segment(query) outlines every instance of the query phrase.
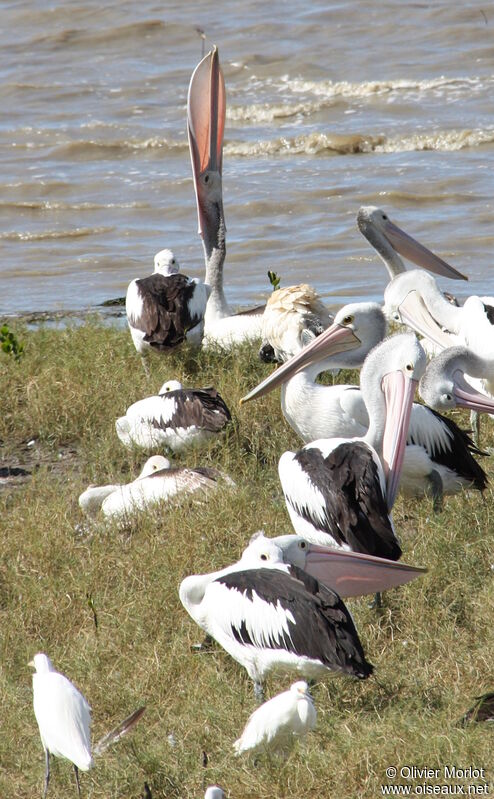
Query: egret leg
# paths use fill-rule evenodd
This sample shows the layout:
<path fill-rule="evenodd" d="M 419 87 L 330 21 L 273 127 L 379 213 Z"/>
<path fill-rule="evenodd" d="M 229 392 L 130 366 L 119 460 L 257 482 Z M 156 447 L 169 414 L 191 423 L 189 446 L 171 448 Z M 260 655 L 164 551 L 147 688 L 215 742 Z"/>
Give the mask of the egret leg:
<path fill-rule="evenodd" d="M 472 428 L 473 438 L 474 444 L 479 448 L 480 430 L 480 414 L 476 411 L 472 410 L 470 414 L 470 423 Z"/>
<path fill-rule="evenodd" d="M 76 781 L 77 786 L 78 794 L 79 799 L 80 799 L 81 795 L 80 783 L 79 779 L 79 775 L 77 766 L 74 763 L 74 769 L 75 773 Z"/>
<path fill-rule="evenodd" d="M 46 748 L 45 753 L 45 778 L 43 795 L 43 799 L 46 799 L 48 788 L 50 776 L 50 753 Z"/>
<path fill-rule="evenodd" d="M 444 496 L 443 483 L 441 476 L 434 468 L 427 478 L 430 484 L 433 501 L 433 509 L 434 513 L 440 513 L 443 509 L 443 500 Z"/>
<path fill-rule="evenodd" d="M 256 700 L 258 704 L 262 704 L 265 700 L 264 690 L 261 682 L 255 679 L 254 684 L 254 692 Z"/>

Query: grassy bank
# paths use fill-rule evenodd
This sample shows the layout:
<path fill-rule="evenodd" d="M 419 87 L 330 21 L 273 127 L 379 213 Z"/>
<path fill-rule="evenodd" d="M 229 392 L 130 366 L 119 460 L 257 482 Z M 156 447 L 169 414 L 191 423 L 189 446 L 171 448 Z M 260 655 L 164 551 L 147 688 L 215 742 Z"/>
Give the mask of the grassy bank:
<path fill-rule="evenodd" d="M 313 689 L 319 719 L 315 730 L 281 768 L 278 759 L 262 758 L 254 768 L 250 760 L 233 758 L 232 745 L 255 706 L 252 687 L 245 672 L 221 649 L 194 655 L 190 647 L 203 636 L 179 603 L 177 588 L 183 576 L 217 569 L 237 559 L 252 533 L 263 526 L 269 536 L 291 531 L 277 475 L 278 455 L 300 443 L 280 415 L 278 393 L 239 409 L 238 399 L 272 369 L 258 362 L 255 350 L 246 348 L 227 355 L 184 348 L 164 359 L 152 359 L 149 382 L 126 332 L 91 321 L 61 330 L 16 331 L 26 348 L 19 363 L 0 352 L 2 464 L 29 468 L 32 477 L 17 487 L 14 480 L 0 491 L 2 542 L 0 557 L 1 702 L 0 795 L 11 798 L 41 796 L 44 759 L 32 706 L 31 675 L 27 663 L 36 651 L 45 651 L 85 694 L 93 709 L 93 737 L 95 741 L 138 705 L 146 704 L 146 714 L 133 733 L 112 748 L 82 780 L 83 797 L 138 799 L 147 781 L 154 799 L 201 797 L 207 784 L 222 784 L 230 799 L 306 797 L 381 797 L 381 784 L 421 785 L 425 779 L 386 778 L 386 767 L 441 768 L 441 777 L 428 783 L 466 785 L 484 781 L 442 778 L 443 766 L 486 768 L 489 781 L 494 737 L 493 725 L 458 726 L 457 721 L 477 694 L 494 689 L 493 492 L 467 492 L 446 500 L 444 513 L 433 517 L 431 502 L 397 501 L 394 517 L 407 562 L 428 567 L 428 574 L 409 585 L 388 593 L 381 613 L 368 609 L 367 599 L 348 601 L 368 658 L 376 667 L 375 677 L 363 683 L 331 675 Z M 103 521 L 90 528 L 85 525 L 76 500 L 89 483 L 124 482 L 135 477 L 147 456 L 125 450 L 116 437 L 114 422 L 132 401 L 151 394 L 172 377 L 192 386 L 215 385 L 226 400 L 235 419 L 227 435 L 207 448 L 175 459 L 178 464 L 219 466 L 237 482 L 238 490 L 223 489 L 202 502 L 189 500 L 176 507 L 166 505 L 138 518 L 127 528 Z M 73 773 L 67 761 L 55 760 L 49 797 L 76 796 Z M 287 688 L 292 677 L 270 678 L 267 696 Z M 483 445 L 492 445 L 492 436 L 484 434 Z M 483 466 L 492 474 L 489 458 Z"/>

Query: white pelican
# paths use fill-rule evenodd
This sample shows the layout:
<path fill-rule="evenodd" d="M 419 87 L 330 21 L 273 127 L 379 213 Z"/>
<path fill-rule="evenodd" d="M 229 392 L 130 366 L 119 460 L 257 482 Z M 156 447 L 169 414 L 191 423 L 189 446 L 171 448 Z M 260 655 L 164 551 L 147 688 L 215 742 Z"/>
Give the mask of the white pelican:
<path fill-rule="evenodd" d="M 181 494 L 188 494 L 200 491 L 205 492 L 218 487 L 220 478 L 228 485 L 235 486 L 229 477 L 214 469 L 206 467 L 198 467 L 193 470 L 185 467 L 173 468 L 170 461 L 162 456 L 155 455 L 147 460 L 138 478 L 128 484 L 120 485 L 89 486 L 79 497 L 79 504 L 82 510 L 89 515 L 95 515 L 100 509 L 105 516 L 120 517 L 145 509 L 160 502 L 169 500 Z"/>
<path fill-rule="evenodd" d="M 378 593 L 405 584 L 424 573 L 426 569 L 415 567 L 399 562 L 360 553 L 322 546 L 315 546 L 302 536 L 294 534 L 278 536 L 267 540 L 262 530 L 252 536 L 250 543 L 243 553 L 246 558 L 248 551 L 253 544 L 258 550 L 262 538 L 275 544 L 281 551 L 284 562 L 302 569 L 332 590 L 336 591 L 341 598 L 360 596 Z"/>
<path fill-rule="evenodd" d="M 283 415 L 305 443 L 325 438 L 364 436 L 368 429 L 369 419 L 362 393 L 356 385 L 322 386 L 315 381 L 319 373 L 331 367 L 355 368 L 361 366 L 368 351 L 385 336 L 386 320 L 381 307 L 374 303 L 355 303 L 345 306 L 336 314 L 333 326 L 301 351 L 302 341 L 299 332 L 299 323 L 296 313 L 289 317 L 286 312 L 283 326 L 277 323 L 277 309 L 268 301 L 265 312 L 265 331 L 268 342 L 273 344 L 275 352 L 289 353 L 290 345 L 295 349 L 295 355 L 246 396 L 241 402 L 261 396 L 282 383 L 281 400 Z M 412 407 L 400 489 L 404 495 L 421 497 L 432 492 L 435 510 L 440 510 L 443 495 L 454 494 L 468 485 L 482 491 L 486 485 L 486 474 L 472 455 L 480 453 L 469 437 L 451 420 L 415 402 Z M 294 330 L 290 332 L 288 322 L 290 317 Z M 297 351 L 296 332 L 299 342 Z"/>
<path fill-rule="evenodd" d="M 285 564 L 280 548 L 267 539 L 261 539 L 250 546 L 240 561 L 226 568 L 209 574 L 189 576 L 182 581 L 179 591 L 180 600 L 195 622 L 245 668 L 253 681 L 257 698 L 262 697 L 262 682 L 266 674 L 273 669 L 293 670 L 310 677 L 318 677 L 333 669 L 365 680 L 374 668 L 367 662 L 351 616 L 337 593 L 320 583 L 306 572 L 296 567 Z"/>
<path fill-rule="evenodd" d="M 210 288 L 197 279 L 193 279 L 179 273 L 179 265 L 172 251 L 165 249 L 156 254 L 154 261 L 154 271 L 150 276 L 132 280 L 128 287 L 126 297 L 126 314 L 132 338 L 136 349 L 142 357 L 150 352 L 167 353 L 187 339 L 199 343 L 202 336 L 202 324 Z"/>
<path fill-rule="evenodd" d="M 33 675 L 33 705 L 42 743 L 45 751 L 45 778 L 43 799 L 46 797 L 50 776 L 50 755 L 65 758 L 73 763 L 79 797 L 80 789 L 78 770 L 87 771 L 94 765 L 90 741 L 91 709 L 86 699 L 66 676 L 56 671 L 49 657 L 42 653 L 37 653 L 29 664 L 36 671 Z M 95 745 L 94 754 L 99 755 L 112 743 L 116 741 L 132 727 L 142 715 L 144 708 L 139 708 Z"/>
<path fill-rule="evenodd" d="M 194 445 L 199 445 L 210 439 L 222 431 L 231 419 L 231 413 L 220 395 L 214 388 L 194 389 L 184 389 L 179 381 L 173 380 L 164 383 L 156 396 L 148 397 L 132 404 L 126 411 L 126 415 L 116 420 L 116 429 L 119 439 L 129 448 L 135 446 L 150 450 L 159 446 L 165 446 L 176 452 Z"/>
<path fill-rule="evenodd" d="M 233 314 L 226 300 L 223 288 L 223 268 L 226 252 L 226 228 L 223 209 L 222 186 L 222 156 L 226 103 L 226 95 L 223 75 L 219 62 L 218 50 L 215 46 L 197 66 L 192 75 L 189 88 L 187 110 L 189 143 L 198 214 L 199 232 L 203 240 L 206 268 L 206 281 L 211 290 L 204 318 L 204 345 L 216 344 L 227 349 L 237 343 L 261 339 L 262 307 L 246 313 Z"/>
<path fill-rule="evenodd" d="M 306 681 L 297 681 L 291 685 L 290 689 L 274 697 L 257 708 L 250 716 L 241 736 L 234 744 L 234 748 L 237 755 L 247 752 L 252 753 L 269 750 L 277 751 L 281 750 L 286 751 L 292 747 L 296 739 L 305 735 L 315 727 L 317 716 L 316 709 Z"/>
<path fill-rule="evenodd" d="M 400 255 L 416 264 L 436 274 L 453 279 L 468 280 L 468 278 L 430 251 L 392 222 L 383 210 L 374 206 L 362 206 L 359 210 L 357 216 L 357 225 L 360 231 L 376 251 L 384 263 L 391 279 L 407 270 Z"/>

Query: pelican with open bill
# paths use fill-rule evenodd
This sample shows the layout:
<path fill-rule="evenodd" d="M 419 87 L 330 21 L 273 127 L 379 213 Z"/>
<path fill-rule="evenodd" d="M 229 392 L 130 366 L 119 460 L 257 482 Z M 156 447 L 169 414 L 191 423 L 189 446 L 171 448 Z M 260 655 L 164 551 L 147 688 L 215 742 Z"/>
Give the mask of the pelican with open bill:
<path fill-rule="evenodd" d="M 194 69 L 189 86 L 187 110 L 189 145 L 198 215 L 199 233 L 202 238 L 205 257 L 206 275 L 205 282 L 211 290 L 204 317 L 204 345 L 216 344 L 226 349 L 237 343 L 261 339 L 262 307 L 238 314 L 233 313 L 226 300 L 223 285 L 223 269 L 226 253 L 226 226 L 224 217 L 222 187 L 222 160 L 226 105 L 225 83 L 219 60 L 218 50 L 215 45 Z"/>

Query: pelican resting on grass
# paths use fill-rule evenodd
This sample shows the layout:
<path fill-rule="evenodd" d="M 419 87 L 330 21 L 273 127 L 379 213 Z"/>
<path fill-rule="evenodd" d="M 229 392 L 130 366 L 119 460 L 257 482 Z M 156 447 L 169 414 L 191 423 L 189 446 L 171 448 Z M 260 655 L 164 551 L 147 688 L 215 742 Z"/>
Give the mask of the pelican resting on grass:
<path fill-rule="evenodd" d="M 80 798 L 79 770 L 88 771 L 94 764 L 90 741 L 91 709 L 86 699 L 64 675 L 56 671 L 49 657 L 42 653 L 37 653 L 29 665 L 35 669 L 33 676 L 33 706 L 45 753 L 46 763 L 43 799 L 46 797 L 50 776 L 50 755 L 65 758 L 73 763 L 76 779 L 78 793 Z M 102 738 L 94 748 L 93 753 L 96 757 L 131 729 L 146 709 L 142 707 L 129 716 L 117 727 Z"/>
<path fill-rule="evenodd" d="M 337 671 L 365 680 L 374 669 L 366 659 L 351 616 L 339 596 L 303 570 L 285 563 L 281 549 L 267 539 L 261 539 L 258 543 L 254 542 L 240 561 L 224 569 L 204 575 L 188 576 L 180 584 L 179 595 L 184 607 L 197 624 L 245 668 L 253 681 L 257 698 L 262 699 L 262 681 L 270 670 L 294 670 L 309 677 L 318 677 L 329 671 Z"/>
<path fill-rule="evenodd" d="M 148 397 L 132 404 L 127 410 L 126 415 L 116 420 L 116 429 L 119 439 L 129 448 L 136 446 L 149 450 L 163 445 L 176 452 L 194 445 L 200 445 L 220 433 L 231 420 L 231 413 L 220 395 L 214 388 L 194 389 L 184 389 L 179 381 L 173 380 L 164 383 L 156 396 Z"/>
<path fill-rule="evenodd" d="M 243 557 L 248 557 L 249 547 L 254 546 L 258 552 L 262 539 L 276 545 L 280 550 L 284 562 L 303 570 L 329 588 L 337 592 L 341 598 L 353 597 L 376 593 L 405 584 L 426 572 L 426 569 L 415 567 L 399 562 L 360 553 L 322 546 L 315 546 L 302 536 L 294 534 L 278 536 L 267 540 L 262 530 L 252 535 L 251 542 L 243 553 Z"/>
<path fill-rule="evenodd" d="M 287 752 L 293 745 L 296 739 L 305 735 L 316 726 L 317 712 L 306 681 L 297 681 L 291 685 L 290 689 L 274 697 L 257 708 L 251 715 L 240 737 L 233 745 L 237 756 L 246 752 L 253 753 L 269 750 L 274 751 L 281 750 Z"/>
<path fill-rule="evenodd" d="M 268 299 L 263 313 L 262 324 L 262 330 L 263 340 L 274 350 L 274 354 L 268 360 L 285 361 L 326 330 L 333 321 L 333 317 L 321 300 L 319 294 L 307 283 L 274 290 Z M 265 360 L 261 352 L 261 359 Z"/>
<path fill-rule="evenodd" d="M 242 399 L 241 403 L 262 396 L 281 384 L 281 403 L 283 415 L 305 443 L 328 438 L 364 436 L 368 430 L 369 418 L 363 396 L 358 386 L 341 384 L 325 387 L 315 382 L 319 373 L 329 368 L 357 368 L 361 366 L 366 355 L 385 335 L 386 321 L 383 311 L 377 303 L 352 303 L 339 310 L 331 327 L 301 350 L 301 342 L 292 357 Z M 412 407 L 400 489 L 404 495 L 421 497 L 432 493 L 435 511 L 441 510 L 443 495 L 456 493 L 464 487 L 472 487 L 482 491 L 486 486 L 487 479 L 484 471 L 473 456 L 481 454 L 468 435 L 451 420 L 420 404 L 414 403 Z M 294 313 L 291 318 L 294 332 L 290 332 L 286 318 L 283 326 L 277 323 L 278 315 L 268 302 L 265 313 L 270 323 L 266 325 L 267 339 L 277 351 L 287 354 L 295 339 L 294 334 L 298 329 L 298 322 Z"/>
<path fill-rule="evenodd" d="M 203 241 L 206 269 L 205 281 L 211 291 L 207 304 L 204 320 L 204 346 L 217 345 L 227 349 L 238 343 L 261 339 L 262 307 L 256 308 L 249 312 L 233 314 L 226 300 L 223 287 L 223 269 L 226 252 L 226 228 L 223 209 L 222 180 L 222 159 L 226 104 L 226 95 L 223 75 L 219 61 L 218 49 L 214 47 L 197 66 L 192 75 L 189 88 L 187 110 L 189 144 L 198 214 L 199 232 Z"/>
<path fill-rule="evenodd" d="M 166 353 L 173 349 L 187 339 L 194 342 L 199 343 L 202 337 L 202 325 L 210 288 L 197 279 L 193 279 L 179 273 L 179 266 L 176 258 L 171 250 L 161 250 L 155 257 L 153 274 L 147 277 L 135 279 L 128 286 L 126 297 L 126 314 L 132 338 L 137 351 L 141 356 L 146 356 L 149 352 Z"/>
<path fill-rule="evenodd" d="M 212 468 L 202 467 L 191 469 L 184 467 L 172 467 L 170 461 L 162 456 L 156 455 L 147 460 L 138 478 L 128 484 L 120 485 L 89 486 L 79 497 L 79 505 L 86 514 L 95 515 L 100 509 L 106 517 L 122 517 L 145 509 L 160 502 L 167 501 L 180 495 L 207 491 L 218 488 L 223 480 L 225 485 L 234 486 L 234 482 L 226 475 Z"/>

